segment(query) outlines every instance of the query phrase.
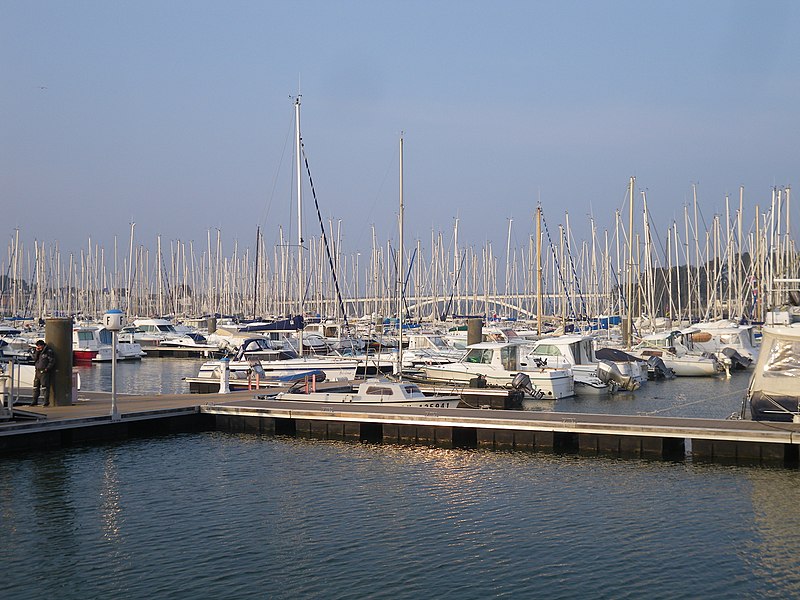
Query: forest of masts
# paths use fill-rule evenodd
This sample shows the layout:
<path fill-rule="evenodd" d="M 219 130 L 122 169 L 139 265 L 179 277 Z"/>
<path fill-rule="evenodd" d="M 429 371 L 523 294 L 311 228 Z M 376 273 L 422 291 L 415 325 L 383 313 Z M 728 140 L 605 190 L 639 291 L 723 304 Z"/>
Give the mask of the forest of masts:
<path fill-rule="evenodd" d="M 334 319 L 397 315 L 399 298 L 403 297 L 404 319 L 441 320 L 459 315 L 501 316 L 529 319 L 541 312 L 554 321 L 582 323 L 599 316 L 630 314 L 640 322 L 664 316 L 674 323 L 726 318 L 742 321 L 763 321 L 765 312 L 781 302 L 786 286 L 779 280 L 798 277 L 798 257 L 790 226 L 790 188 L 774 188 L 765 211 L 756 206 L 749 219 L 743 212 L 744 190 L 740 188 L 738 198 L 725 197 L 724 214 L 715 214 L 708 224 L 700 211 L 695 190 L 693 202 L 684 207 L 683 218 L 658 231 L 651 219 L 644 190 L 635 195 L 633 177 L 627 190 L 631 206 L 616 211 L 612 228 L 599 231 L 591 218 L 589 240 L 575 241 L 568 216 L 554 228 L 538 206 L 524 244 L 514 243 L 513 220 L 508 221 L 506 244 L 500 251 L 489 241 L 480 247 L 461 244 L 456 219 L 452 233 L 432 232 L 429 240 L 418 239 L 404 249 L 404 259 L 398 263 L 393 239 L 379 241 L 373 227 L 370 253 L 341 253 L 341 222 L 327 224 L 327 252 L 322 234 L 304 241 L 302 251 L 280 228 L 275 244 L 267 244 L 259 227 L 252 247 L 223 248 L 222 232 L 210 229 L 202 242 L 156 239 L 155 249 L 139 244 L 132 223 L 128 240 L 107 250 L 90 239 L 80 253 L 62 253 L 58 242 L 23 245 L 19 230 L 14 230 L 2 266 L 0 305 L 3 317 L 73 316 L 78 319 L 97 319 L 110 308 L 122 308 L 129 316 L 199 317 L 218 313 L 249 319 L 285 316 L 299 311 Z M 297 282 L 298 260 L 303 260 L 304 282 Z M 407 265 L 401 277 L 396 264 Z"/>

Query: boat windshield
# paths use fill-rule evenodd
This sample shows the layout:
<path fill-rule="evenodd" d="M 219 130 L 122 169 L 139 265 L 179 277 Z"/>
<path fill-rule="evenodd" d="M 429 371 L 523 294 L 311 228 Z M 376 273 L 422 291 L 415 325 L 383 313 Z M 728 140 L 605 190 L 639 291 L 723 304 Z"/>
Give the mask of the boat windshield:
<path fill-rule="evenodd" d="M 493 351 L 490 349 L 472 348 L 467 353 L 463 362 L 483 364 L 491 364 Z"/>
<path fill-rule="evenodd" d="M 443 338 L 436 336 L 432 336 L 427 338 L 430 343 L 437 349 L 443 350 L 447 350 L 449 348 L 447 344 Z"/>
<path fill-rule="evenodd" d="M 370 395 L 391 396 L 393 393 L 392 387 L 372 385 L 368 387 L 365 394 Z"/>
<path fill-rule="evenodd" d="M 561 356 L 562 354 L 558 347 L 552 344 L 539 344 L 532 350 L 531 354 L 535 355 L 554 356 Z"/>

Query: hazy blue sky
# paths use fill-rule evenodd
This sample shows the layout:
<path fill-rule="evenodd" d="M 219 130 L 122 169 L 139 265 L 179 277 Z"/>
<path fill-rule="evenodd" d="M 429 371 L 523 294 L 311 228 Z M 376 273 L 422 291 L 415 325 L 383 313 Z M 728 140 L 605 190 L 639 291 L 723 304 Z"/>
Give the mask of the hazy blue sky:
<path fill-rule="evenodd" d="M 155 247 L 155 238 L 205 241 L 208 228 L 220 228 L 229 249 L 233 240 L 252 245 L 259 222 L 273 241 L 280 225 L 291 229 L 293 93 L 302 92 L 302 133 L 323 216 L 342 221 L 346 248 L 369 250 L 373 223 L 381 240 L 396 235 L 399 134 L 405 132 L 406 240 L 430 240 L 431 229 L 450 235 L 455 217 L 459 217 L 461 241 L 479 245 L 488 239 L 503 247 L 510 217 L 518 244 L 530 235 L 535 204 L 540 198 L 551 229 L 564 222 L 565 210 L 578 237 L 585 236 L 591 213 L 600 229 L 612 227 L 614 210 L 623 206 L 630 175 L 647 197 L 660 232 L 681 216 L 695 181 L 705 219 L 724 211 L 724 198 L 744 185 L 748 223 L 755 203 L 768 204 L 772 187 L 797 183 L 800 122 L 800 4 L 793 2 L 658 2 L 286 1 L 77 1 L 0 0 L 0 176 L 3 234 L 9 240 L 17 226 L 26 239 L 58 240 L 64 250 L 85 247 L 88 236 L 107 245 L 115 233 L 126 246 L 130 221 L 136 222 L 137 241 Z M 318 232 L 308 188 L 304 189 L 307 236 Z"/>

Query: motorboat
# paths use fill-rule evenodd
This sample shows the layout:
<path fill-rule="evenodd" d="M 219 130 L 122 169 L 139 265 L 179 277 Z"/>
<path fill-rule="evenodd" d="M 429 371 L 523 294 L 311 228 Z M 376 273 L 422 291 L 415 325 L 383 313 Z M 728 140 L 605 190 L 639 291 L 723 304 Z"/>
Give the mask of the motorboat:
<path fill-rule="evenodd" d="M 631 376 L 641 383 L 647 380 L 656 380 L 671 379 L 675 377 L 675 372 L 668 368 L 659 356 L 651 356 L 646 360 L 628 353 L 618 348 L 610 347 L 602 347 L 595 350 L 595 357 L 600 361 L 612 361 L 623 375 Z"/>
<path fill-rule="evenodd" d="M 436 365 L 420 365 L 420 369 L 427 380 L 449 383 L 470 384 L 473 379 L 484 378 L 487 386 L 510 388 L 517 373 L 524 372 L 529 378 L 538 398 L 557 399 L 571 396 L 575 393 L 573 374 L 569 368 L 559 368 L 543 364 L 526 355 L 526 345 L 508 342 L 482 342 L 468 346 L 466 352 L 459 361 Z"/>
<path fill-rule="evenodd" d="M 694 347 L 702 351 L 714 354 L 721 361 L 729 362 L 731 368 L 738 370 L 746 369 L 755 364 L 759 353 L 759 347 L 755 342 L 754 329 L 753 325 L 745 325 L 726 320 L 693 324 L 692 329 L 684 332 L 691 340 Z"/>
<path fill-rule="evenodd" d="M 744 418 L 747 406 L 749 402 L 751 418 L 757 421 L 774 421 L 800 423 L 800 353 L 800 291 L 789 291 L 790 306 L 772 310 L 767 315 L 766 322 L 762 329 L 762 336 L 760 350 L 743 404 L 741 417 Z"/>
<path fill-rule="evenodd" d="M 456 361 L 464 355 L 464 350 L 456 349 L 449 345 L 441 334 L 421 332 L 406 334 L 407 344 L 403 351 L 403 369 L 416 369 L 421 365 L 444 364 Z"/>
<path fill-rule="evenodd" d="M 687 340 L 682 332 L 677 329 L 645 335 L 641 342 L 628 351 L 631 354 L 646 360 L 652 356 L 658 357 L 679 377 L 689 376 L 694 377 L 713 377 L 725 371 L 725 367 L 713 354 L 691 351 L 687 344 L 691 344 L 691 340 Z"/>
<path fill-rule="evenodd" d="M 9 359 L 23 362 L 29 360 L 33 345 L 37 337 L 44 337 L 43 332 L 42 335 L 27 333 L 23 333 L 22 329 L 6 325 L 0 325 L 0 355 L 5 359 Z"/>
<path fill-rule="evenodd" d="M 275 395 L 275 400 L 323 403 L 335 403 L 369 405 L 429 408 L 456 408 L 461 400 L 459 395 L 442 395 L 426 396 L 415 383 L 401 381 L 397 382 L 380 379 L 370 379 L 359 384 L 355 391 L 347 393 L 337 392 L 325 392 L 311 391 L 307 393 L 297 392 L 282 392 Z"/>
<path fill-rule="evenodd" d="M 323 338 L 326 348 L 341 352 L 346 350 L 352 353 L 357 353 L 363 350 L 365 345 L 363 340 L 353 335 L 350 327 L 343 322 L 328 319 L 317 323 L 307 323 L 303 330 L 304 344 L 307 344 L 307 338 L 311 337 L 312 341 L 317 336 Z"/>
<path fill-rule="evenodd" d="M 800 362 L 800 322 L 779 326 L 763 326 L 762 332 L 761 350 L 749 384 L 746 399 L 749 403 L 752 420 L 767 421 L 800 422 Z"/>
<path fill-rule="evenodd" d="M 76 363 L 97 362 L 111 362 L 113 355 L 113 336 L 112 332 L 99 325 L 84 325 L 73 328 L 73 359 Z M 142 358 L 145 354 L 139 343 L 117 340 L 117 360 L 133 360 Z"/>
<path fill-rule="evenodd" d="M 594 353 L 594 340 L 591 336 L 575 335 L 563 335 L 543 338 L 534 342 L 527 355 L 529 359 L 558 368 L 571 368 L 575 382 L 575 392 L 579 394 L 600 394 L 613 392 L 619 389 L 633 391 L 639 388 L 643 377 L 637 363 L 628 365 L 629 369 L 637 368 L 636 375 L 624 375 L 614 361 L 598 360 Z"/>
<path fill-rule="evenodd" d="M 295 377 L 316 371 L 322 371 L 326 380 L 354 380 L 359 363 L 358 359 L 335 356 L 298 356 L 291 348 L 275 349 L 264 348 L 256 354 L 255 351 L 249 358 L 241 348 L 234 360 L 213 360 L 204 362 L 200 367 L 197 378 L 215 379 L 219 380 L 222 369 L 229 368 L 231 381 L 247 381 L 255 379 L 272 380 L 288 377 Z"/>
<path fill-rule="evenodd" d="M 125 327 L 119 337 L 120 342 L 135 342 L 141 345 L 144 351 L 152 355 L 179 355 L 183 356 L 194 355 L 209 357 L 219 353 L 220 349 L 218 345 L 211 343 L 200 333 L 186 329 L 178 330 L 168 319 L 156 318 L 143 318 L 134 320 L 131 326 Z"/>

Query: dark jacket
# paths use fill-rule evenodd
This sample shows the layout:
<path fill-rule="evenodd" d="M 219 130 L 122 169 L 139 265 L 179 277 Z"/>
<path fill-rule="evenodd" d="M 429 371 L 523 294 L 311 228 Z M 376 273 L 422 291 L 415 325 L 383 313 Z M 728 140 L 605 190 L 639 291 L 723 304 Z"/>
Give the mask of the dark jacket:
<path fill-rule="evenodd" d="M 50 372 L 54 369 L 56 361 L 54 351 L 46 344 L 40 351 L 37 347 L 33 353 L 33 359 L 36 371 Z"/>

